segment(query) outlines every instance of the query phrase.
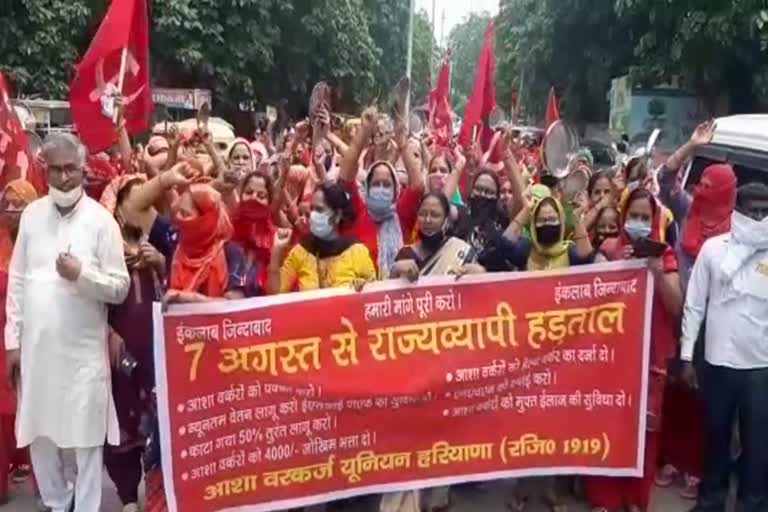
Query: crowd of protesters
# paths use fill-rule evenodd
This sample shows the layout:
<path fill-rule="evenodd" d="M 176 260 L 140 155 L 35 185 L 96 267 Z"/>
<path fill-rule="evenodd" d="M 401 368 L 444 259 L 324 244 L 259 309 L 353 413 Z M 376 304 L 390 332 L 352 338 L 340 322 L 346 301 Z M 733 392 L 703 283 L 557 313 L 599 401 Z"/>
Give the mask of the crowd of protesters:
<path fill-rule="evenodd" d="M 615 169 L 597 171 L 588 152 L 581 152 L 577 163 L 589 178 L 586 188 L 574 191 L 541 168 L 538 147 L 507 128 L 485 152 L 476 143 L 464 149 L 449 138 L 409 133 L 406 120 L 367 109 L 358 118 L 336 127 L 325 104 L 312 118 L 278 132 L 270 126 L 253 140 L 234 139 L 225 150 L 216 146 L 207 127 L 153 135 L 144 146 L 131 143 L 120 116 L 115 125 L 117 143 L 110 153 L 90 155 L 74 134 L 49 134 L 36 156 L 48 179 L 48 195 L 38 198 L 34 187 L 19 179 L 2 190 L 2 227 L 0 241 L 0 286 L 5 302 L 5 359 L 9 377 L 0 402 L 4 481 L 33 477 L 43 505 L 54 512 L 97 512 L 101 502 L 103 467 L 115 484 L 125 512 L 139 510 L 139 485 L 145 480 L 147 512 L 165 511 L 154 387 L 152 304 L 220 301 L 335 287 L 365 288 L 366 283 L 387 279 L 415 280 L 428 275 L 542 271 L 623 259 L 646 258 L 655 280 L 644 476 L 640 478 L 585 477 L 576 487 L 595 512 L 648 511 L 653 486 L 677 486 L 698 512 L 723 512 L 733 472 L 738 472 L 738 496 L 747 512 L 768 511 L 768 447 L 761 437 L 768 428 L 768 216 L 768 186 L 758 183 L 738 184 L 734 171 L 727 163 L 707 166 L 695 187 L 683 190 L 679 174 L 698 147 L 709 143 L 717 127 L 711 122 L 700 124 L 688 142 L 655 171 L 645 156 L 630 158 Z M 382 496 L 381 511 L 451 510 L 449 487 Z M 570 487 L 559 476 L 544 483 L 545 499 L 552 510 L 566 510 Z M 73 450 L 78 471 L 74 486 L 68 484 L 60 457 L 63 449 Z M 507 498 L 511 510 L 525 510 L 530 498 L 521 485 Z M 664 248 L 651 255 L 637 253 L 639 239 Z M 731 451 L 734 437 L 740 446 L 738 456 Z"/>

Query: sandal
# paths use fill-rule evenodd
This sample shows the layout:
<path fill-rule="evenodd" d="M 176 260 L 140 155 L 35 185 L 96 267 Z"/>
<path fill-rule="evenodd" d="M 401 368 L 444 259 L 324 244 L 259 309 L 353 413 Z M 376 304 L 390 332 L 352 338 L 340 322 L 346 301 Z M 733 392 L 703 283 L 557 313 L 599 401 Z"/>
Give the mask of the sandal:
<path fill-rule="evenodd" d="M 656 486 L 660 488 L 666 488 L 671 486 L 679 476 L 679 472 L 674 466 L 667 464 L 657 472 L 654 481 Z"/>
<path fill-rule="evenodd" d="M 696 477 L 686 474 L 684 478 L 684 487 L 680 491 L 680 496 L 685 499 L 692 500 L 697 500 L 699 492 L 699 487 L 700 479 Z"/>

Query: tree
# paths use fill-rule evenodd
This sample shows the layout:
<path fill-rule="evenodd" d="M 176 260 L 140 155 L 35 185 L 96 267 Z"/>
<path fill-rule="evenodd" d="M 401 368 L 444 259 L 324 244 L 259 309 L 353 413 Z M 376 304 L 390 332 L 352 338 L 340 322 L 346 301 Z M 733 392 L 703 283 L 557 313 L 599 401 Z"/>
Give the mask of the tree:
<path fill-rule="evenodd" d="M 429 70 L 432 64 L 439 65 L 442 59 L 442 50 L 437 46 L 430 21 L 426 12 L 422 10 L 415 14 L 414 21 L 413 57 L 412 74 L 412 105 L 418 105 L 424 103 L 428 94 L 433 87 L 436 79 L 436 69 Z"/>
<path fill-rule="evenodd" d="M 0 12 L 0 25 L 3 31 L 3 36 L 0 40 L 0 68 L 6 72 L 15 85 L 15 90 L 20 93 L 40 95 L 57 98 L 65 97 L 68 91 L 68 85 L 73 69 L 73 65 L 78 57 L 90 15 L 90 9 L 84 0 L 6 0 Z"/>
<path fill-rule="evenodd" d="M 211 89 L 214 94 L 214 110 L 221 115 L 238 116 L 240 102 L 273 103 L 286 99 L 292 115 L 303 115 L 309 93 L 315 82 L 325 80 L 336 86 L 340 93 L 340 108 L 353 112 L 376 98 L 386 98 L 393 85 L 405 72 L 409 0 L 343 0 L 148 0 L 151 28 L 150 40 L 153 85 L 186 88 L 197 87 Z M 0 12 L 5 35 L 0 42 L 1 66 L 11 77 L 20 93 L 41 95 L 52 98 L 66 98 L 73 66 L 84 54 L 111 0 L 6 0 L 10 7 Z M 429 51 L 435 46 L 427 13 L 421 12 L 415 16 L 413 67 L 415 100 L 420 101 L 429 89 Z"/>
<path fill-rule="evenodd" d="M 608 105 L 606 97 L 611 78 L 625 73 L 631 62 L 633 47 L 632 38 L 634 17 L 619 18 L 611 2 L 596 2 L 585 0 L 502 0 L 497 28 L 497 52 L 499 59 L 497 78 L 499 91 L 510 91 L 513 79 L 521 93 L 520 105 L 534 122 L 543 118 L 549 88 L 554 86 L 562 102 L 562 113 L 565 118 L 580 122 L 603 121 L 608 118 Z M 498 99 L 507 108 L 511 100 L 507 93 Z"/>
<path fill-rule="evenodd" d="M 472 13 L 463 19 L 461 23 L 453 27 L 448 37 L 448 46 L 452 52 L 452 70 L 451 74 L 452 102 L 453 108 L 460 116 L 472 91 L 477 62 L 483 43 L 484 35 L 491 17 L 486 11 L 482 13 Z"/>
<path fill-rule="evenodd" d="M 374 84 L 366 103 L 371 102 L 376 99 L 385 99 L 399 79 L 406 75 L 407 45 L 410 0 L 383 1 L 379 0 L 364 0 L 364 10 L 368 20 L 369 30 L 379 53 L 379 58 L 373 69 Z M 441 54 L 433 35 L 432 27 L 426 12 L 422 10 L 414 15 L 414 30 L 412 76 L 412 96 L 413 104 L 421 104 L 430 88 L 429 79 L 430 51 L 434 51 L 434 56 Z"/>
<path fill-rule="evenodd" d="M 622 18 L 642 15 L 650 21 L 635 42 L 635 60 L 632 70 L 635 80 L 648 85 L 674 81 L 709 100 L 711 110 L 717 97 L 725 92 L 730 98 L 732 111 L 753 111 L 759 96 L 766 96 L 762 78 L 768 71 L 768 58 L 765 53 L 768 40 L 768 14 L 763 0 L 719 1 L 700 2 L 695 0 L 668 2 L 658 2 L 651 0 L 616 0 L 616 9 Z"/>

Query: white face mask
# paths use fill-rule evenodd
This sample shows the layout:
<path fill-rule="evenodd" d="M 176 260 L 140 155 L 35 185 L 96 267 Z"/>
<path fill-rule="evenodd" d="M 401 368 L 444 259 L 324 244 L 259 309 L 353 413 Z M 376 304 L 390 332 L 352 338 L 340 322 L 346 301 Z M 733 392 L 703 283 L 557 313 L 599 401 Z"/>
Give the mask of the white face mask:
<path fill-rule="evenodd" d="M 48 194 L 56 205 L 62 208 L 69 208 L 76 204 L 83 194 L 83 189 L 81 185 L 65 192 L 54 187 L 49 187 L 49 191 Z"/>

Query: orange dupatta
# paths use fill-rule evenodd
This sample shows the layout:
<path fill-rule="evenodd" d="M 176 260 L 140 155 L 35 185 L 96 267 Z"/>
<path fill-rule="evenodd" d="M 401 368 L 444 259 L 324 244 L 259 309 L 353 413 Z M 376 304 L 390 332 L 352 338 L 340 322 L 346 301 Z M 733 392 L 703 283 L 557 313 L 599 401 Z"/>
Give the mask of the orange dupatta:
<path fill-rule="evenodd" d="M 27 205 L 38 198 L 37 192 L 32 184 L 21 178 L 10 181 L 6 186 L 3 192 L 3 199 L 9 191 L 13 192 Z M 7 272 L 12 254 L 14 245 L 14 241 L 8 228 L 4 226 L 0 230 L 0 271 Z"/>
<path fill-rule="evenodd" d="M 191 185 L 189 192 L 200 215 L 193 218 L 181 218 L 174 213 L 174 221 L 179 231 L 179 241 L 172 264 L 170 288 L 185 291 L 198 291 L 209 297 L 218 298 L 223 297 L 227 289 L 228 279 L 228 268 L 225 251 L 225 245 L 230 239 L 233 233 L 232 225 L 223 205 L 220 194 L 207 184 L 198 183 Z"/>

